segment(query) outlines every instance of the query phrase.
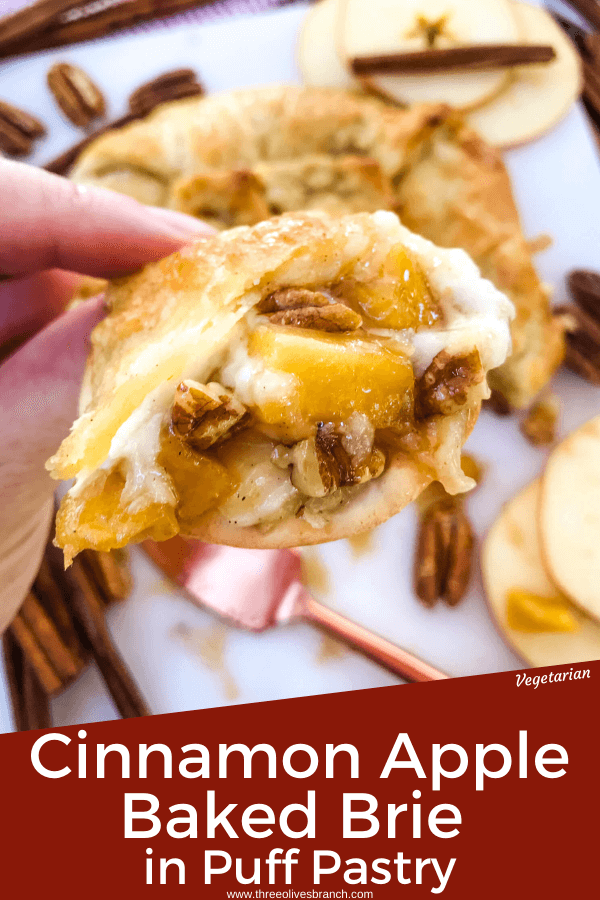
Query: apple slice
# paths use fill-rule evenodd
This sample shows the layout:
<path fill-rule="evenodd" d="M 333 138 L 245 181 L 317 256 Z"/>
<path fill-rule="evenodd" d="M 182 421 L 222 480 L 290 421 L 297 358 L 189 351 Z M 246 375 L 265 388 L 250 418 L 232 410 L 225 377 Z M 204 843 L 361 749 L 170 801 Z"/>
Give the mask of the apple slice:
<path fill-rule="evenodd" d="M 408 357 L 367 340 L 343 334 L 329 334 L 308 329 L 265 326 L 259 326 L 249 335 L 248 346 L 249 355 L 262 360 L 268 372 L 291 379 L 288 391 L 276 397 L 270 394 L 252 409 L 263 424 L 277 428 L 279 434 L 294 442 L 310 436 L 316 422 L 345 421 L 355 412 L 365 414 L 376 428 L 388 428 L 411 404 L 413 388 L 413 369 Z"/>
<path fill-rule="evenodd" d="M 482 552 L 482 568 L 484 584 L 490 609 L 501 632 L 511 647 L 532 666 L 545 666 L 579 662 L 600 658 L 600 626 L 561 596 L 547 574 L 543 564 L 537 525 L 541 482 L 535 481 L 524 489 L 507 504 L 487 535 Z M 562 619 L 564 627 L 565 612 L 577 629 L 572 631 L 532 631 L 511 627 L 508 621 L 508 605 L 511 594 L 516 589 L 538 597 L 555 601 L 554 609 L 562 602 L 563 612 Z"/>
<path fill-rule="evenodd" d="M 522 28 L 525 42 L 552 45 L 556 52 L 556 59 L 548 64 L 517 67 L 512 71 L 510 84 L 497 98 L 469 114 L 468 121 L 481 136 L 494 146 L 503 147 L 515 146 L 539 136 L 549 130 L 563 117 L 580 94 L 582 87 L 582 69 L 579 55 L 570 40 L 545 10 L 511 0 L 513 10 Z"/>
<path fill-rule="evenodd" d="M 540 526 L 544 563 L 551 577 L 562 591 L 587 613 L 600 621 L 600 416 L 592 419 L 559 444 L 549 458 L 543 477 L 540 510 Z"/>
<path fill-rule="evenodd" d="M 340 11 L 340 0 L 320 0 L 310 8 L 304 21 L 299 40 L 297 55 L 297 60 L 304 83 L 309 86 L 340 88 L 352 88 L 356 82 L 338 53 L 337 46 L 337 24 Z"/>
<path fill-rule="evenodd" d="M 340 16 L 342 54 L 348 60 L 357 57 L 477 44 L 495 44 L 518 43 L 520 39 L 519 29 L 510 0 L 401 0 L 340 0 L 345 6 L 345 15 Z M 363 79 L 371 89 L 393 100 L 409 103 L 426 102 L 445 102 L 458 109 L 472 109 L 497 95 L 506 84 L 510 76 L 505 70 L 498 69 L 493 71 L 453 72 L 431 75 L 376 75 Z"/>

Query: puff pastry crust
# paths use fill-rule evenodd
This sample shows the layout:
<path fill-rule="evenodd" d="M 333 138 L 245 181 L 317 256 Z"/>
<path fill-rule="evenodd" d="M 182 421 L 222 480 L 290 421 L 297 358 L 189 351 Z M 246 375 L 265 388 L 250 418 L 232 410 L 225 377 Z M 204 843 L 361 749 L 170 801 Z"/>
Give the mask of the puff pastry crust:
<path fill-rule="evenodd" d="M 92 349 L 81 398 L 81 415 L 47 467 L 57 479 L 78 479 L 62 501 L 57 521 L 57 538 L 68 560 L 86 546 L 104 550 L 149 537 L 159 539 L 182 533 L 218 543 L 254 547 L 295 546 L 332 540 L 374 527 L 411 501 L 431 480 L 438 479 L 453 493 L 471 486 L 460 468 L 460 450 L 473 425 L 486 392 L 485 374 L 503 361 L 509 348 L 510 305 L 461 250 L 441 250 L 402 226 L 394 213 L 381 211 L 341 217 L 314 212 L 289 214 L 219 233 L 110 286 L 110 314 L 92 333 Z"/>
<path fill-rule="evenodd" d="M 394 207 L 408 226 L 443 247 L 460 247 L 468 252 L 488 277 L 515 302 L 517 314 L 512 326 L 513 354 L 490 380 L 516 407 L 524 407 L 548 380 L 563 357 L 562 325 L 551 316 L 548 289 L 539 281 L 519 219 L 507 172 L 500 156 L 463 123 L 459 115 L 443 106 L 419 105 L 409 109 L 395 108 L 374 97 L 336 90 L 276 86 L 166 103 L 144 120 L 102 136 L 83 153 L 71 176 L 78 181 L 112 188 L 147 202 L 202 214 L 219 227 L 252 223 L 272 214 L 302 208 L 323 208 L 333 213 Z"/>

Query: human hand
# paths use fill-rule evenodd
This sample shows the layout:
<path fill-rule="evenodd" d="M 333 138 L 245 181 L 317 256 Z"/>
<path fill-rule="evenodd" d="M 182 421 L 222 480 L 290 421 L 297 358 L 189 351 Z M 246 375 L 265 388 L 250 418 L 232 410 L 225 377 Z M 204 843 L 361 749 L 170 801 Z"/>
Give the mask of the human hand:
<path fill-rule="evenodd" d="M 77 413 L 77 401 L 92 328 L 104 315 L 103 299 L 99 296 L 63 313 L 83 275 L 108 277 L 140 268 L 144 264 L 174 252 L 185 244 L 210 233 L 211 229 L 199 221 L 171 211 L 146 207 L 113 192 L 83 187 L 33 167 L 0 159 L 0 350 L 26 335 L 31 339 L 0 365 L 0 632 L 10 623 L 36 576 L 47 539 L 52 514 L 54 485 L 43 465 L 67 433 Z"/>

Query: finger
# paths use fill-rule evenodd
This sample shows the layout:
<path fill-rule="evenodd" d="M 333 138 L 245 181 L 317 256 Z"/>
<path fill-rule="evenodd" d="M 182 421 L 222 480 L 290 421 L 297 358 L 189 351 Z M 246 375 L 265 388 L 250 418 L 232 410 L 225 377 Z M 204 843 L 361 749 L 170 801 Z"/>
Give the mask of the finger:
<path fill-rule="evenodd" d="M 83 186 L 31 166 L 0 159 L 0 273 L 7 275 L 23 275 L 50 268 L 58 268 L 101 277 L 108 277 L 138 268 L 148 262 L 170 254 L 186 243 L 213 232 L 201 221 L 173 211 L 144 206 L 131 198 L 102 189 Z"/>
<path fill-rule="evenodd" d="M 0 552 L 0 635 L 10 625 L 30 590 L 39 570 L 49 536 L 54 510 L 54 503 L 52 497 L 40 502 L 33 515 L 25 521 L 20 519 L 15 522 L 9 534 L 5 534 L 5 528 L 0 525 L 0 537 L 2 541 Z"/>
<path fill-rule="evenodd" d="M 0 368 L 0 495 L 2 499 L 2 515 L 0 519 L 0 630 L 6 626 L 35 578 L 48 531 L 52 501 L 55 486 L 44 467 L 45 460 L 55 451 L 76 415 L 80 384 L 89 347 L 89 333 L 105 313 L 103 301 L 96 298 L 62 315 L 10 358 Z"/>
<path fill-rule="evenodd" d="M 0 432 L 2 436 L 0 447 L 0 496 L 10 498 L 18 490 L 22 496 L 29 493 L 34 499 L 40 493 L 52 493 L 53 485 L 44 468 L 44 463 L 67 433 L 77 411 L 77 400 L 86 359 L 89 353 L 89 336 L 92 329 L 105 315 L 103 298 L 95 298 L 62 315 L 19 350 L 0 367 Z"/>
<path fill-rule="evenodd" d="M 0 360 L 8 355 L 7 348 L 16 343 L 20 344 L 44 327 L 54 318 L 61 313 L 72 298 L 83 278 L 74 273 L 57 270 L 49 270 L 21 279 L 16 279 L 0 285 Z"/>

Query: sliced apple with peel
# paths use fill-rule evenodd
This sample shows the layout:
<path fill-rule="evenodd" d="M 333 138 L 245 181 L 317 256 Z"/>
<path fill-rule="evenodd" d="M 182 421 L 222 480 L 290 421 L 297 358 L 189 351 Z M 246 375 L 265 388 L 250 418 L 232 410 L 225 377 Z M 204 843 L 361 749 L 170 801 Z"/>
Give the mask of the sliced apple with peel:
<path fill-rule="evenodd" d="M 297 58 L 303 81 L 306 85 L 317 87 L 350 88 L 357 83 L 341 58 L 337 47 L 338 19 L 341 9 L 340 0 L 321 0 L 311 6 L 305 18 L 299 40 Z"/>
<path fill-rule="evenodd" d="M 468 121 L 490 144 L 500 147 L 515 146 L 540 136 L 560 121 L 580 94 L 582 86 L 582 70 L 580 58 L 574 46 L 547 11 L 511 0 L 512 7 L 523 31 L 525 43 L 549 44 L 556 50 L 556 58 L 550 63 L 517 67 L 512 71 L 510 83 L 504 91 L 492 101 L 469 114 Z"/>
<path fill-rule="evenodd" d="M 542 481 L 540 511 L 540 526 L 543 559 L 551 577 L 562 591 L 585 612 L 600 621 L 600 416 L 592 419 L 559 444 L 549 457 Z"/>
<path fill-rule="evenodd" d="M 340 45 L 347 62 L 353 58 L 477 44 L 497 44 L 520 43 L 520 32 L 510 0 L 401 0 L 338 0 L 344 5 L 340 19 Z M 409 103 L 426 102 L 444 102 L 458 109 L 473 109 L 498 94 L 506 84 L 509 76 L 505 69 L 487 71 L 426 74 L 373 75 L 363 79 L 371 89 L 393 100 Z"/>
<path fill-rule="evenodd" d="M 497 625 L 508 643 L 525 661 L 534 666 L 545 666 L 579 662 L 600 658 L 600 625 L 582 612 L 561 593 L 550 578 L 544 566 L 538 529 L 538 509 L 540 501 L 540 482 L 536 480 L 514 497 L 503 509 L 499 517 L 488 532 L 482 551 L 482 572 L 488 603 Z"/>

